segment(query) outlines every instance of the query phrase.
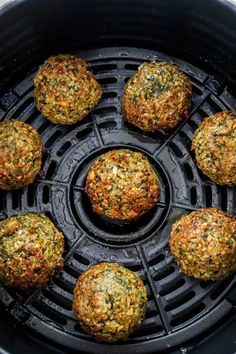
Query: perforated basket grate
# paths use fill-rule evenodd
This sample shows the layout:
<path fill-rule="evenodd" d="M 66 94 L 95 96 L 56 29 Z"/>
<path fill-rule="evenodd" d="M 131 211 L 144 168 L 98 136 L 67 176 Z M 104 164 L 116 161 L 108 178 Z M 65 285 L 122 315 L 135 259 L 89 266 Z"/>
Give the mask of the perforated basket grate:
<path fill-rule="evenodd" d="M 235 283 L 234 275 L 222 281 L 214 282 L 201 282 L 185 276 L 180 272 L 168 248 L 168 237 L 173 223 L 183 215 L 200 207 L 214 206 L 236 216 L 236 189 L 217 186 L 201 173 L 196 167 L 193 154 L 190 150 L 191 142 L 194 131 L 204 117 L 222 110 L 235 110 L 234 99 L 222 82 L 202 71 L 180 60 L 153 51 L 133 48 L 106 48 L 78 53 L 87 61 L 103 88 L 103 97 L 97 108 L 80 123 L 73 126 L 65 126 L 53 125 L 39 114 L 35 106 L 33 96 L 33 73 L 22 82 L 2 97 L 0 101 L 1 119 L 18 118 L 37 128 L 42 137 L 45 148 L 44 160 L 42 173 L 35 183 L 20 191 L 0 192 L 0 218 L 27 212 L 44 212 L 66 236 L 65 268 L 42 289 L 27 294 L 0 287 L 0 300 L 8 312 L 25 327 L 33 329 L 35 333 L 67 348 L 94 353 L 133 353 L 142 353 L 154 352 L 179 345 L 210 328 L 233 308 L 226 296 Z M 73 290 L 77 278 L 87 268 L 101 261 L 118 262 L 139 274 L 143 279 L 148 291 L 148 306 L 145 320 L 138 330 L 129 338 L 128 342 L 111 345 L 96 342 L 82 331 L 72 310 Z M 85 179 L 89 167 L 96 157 L 108 150 L 124 147 L 143 152 L 147 156 L 160 177 L 160 200 L 152 210 L 134 223 L 124 224 L 112 223 L 95 215 L 84 191 Z M 190 118 L 184 121 L 174 130 L 168 134 L 161 131 L 150 134 L 145 134 L 124 121 L 121 114 L 121 100 L 125 83 L 144 60 L 163 60 L 177 64 L 190 78 L 193 86 L 192 109 Z"/>

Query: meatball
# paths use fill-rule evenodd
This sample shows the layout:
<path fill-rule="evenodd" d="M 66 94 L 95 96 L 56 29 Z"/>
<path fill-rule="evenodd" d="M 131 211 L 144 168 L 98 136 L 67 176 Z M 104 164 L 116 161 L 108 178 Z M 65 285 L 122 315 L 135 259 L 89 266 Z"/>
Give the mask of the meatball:
<path fill-rule="evenodd" d="M 127 121 L 147 132 L 152 132 L 158 129 L 167 130 L 173 128 L 180 122 L 182 118 L 188 118 L 191 104 L 190 98 L 192 89 L 190 80 L 174 65 L 163 62 L 146 62 L 139 67 L 138 71 L 127 83 L 125 87 L 122 105 L 123 114 Z"/>
<path fill-rule="evenodd" d="M 53 56 L 46 60 L 39 68 L 34 79 L 35 88 L 34 93 L 37 108 L 41 112 L 43 116 L 47 118 L 54 123 L 59 124 L 68 125 L 73 124 L 83 119 L 98 103 L 101 98 L 102 92 L 101 86 L 96 80 L 93 74 L 87 70 L 87 65 L 85 61 L 80 58 L 70 55 L 61 55 Z"/>
<path fill-rule="evenodd" d="M 194 151 L 197 164 L 204 174 L 206 175 L 214 182 L 221 185 L 236 185 L 236 112 L 226 112 L 217 113 L 206 118 L 204 120 L 196 130 L 193 138 L 192 147 Z"/>
<path fill-rule="evenodd" d="M 217 209 L 213 208 L 200 209 L 183 217 L 173 225 L 169 241 L 170 250 L 176 258 L 181 271 L 186 274 L 193 277 L 205 280 L 215 280 L 222 279 L 228 276 L 230 272 L 236 270 L 236 220 Z"/>
<path fill-rule="evenodd" d="M 18 120 L 0 121 L 0 188 L 6 190 L 19 189 L 33 182 L 40 171 L 42 162 L 42 157 L 43 145 L 39 134 L 36 129 L 21 121 Z"/>
<path fill-rule="evenodd" d="M 64 238 L 61 232 L 59 232 L 50 220 L 45 216 L 40 214 L 28 213 L 14 216 L 0 222 L 0 281 L 7 286 L 14 287 L 21 289 L 29 289 L 43 287 L 47 280 L 51 277 L 60 269 L 63 267 L 63 260 L 62 255 L 64 248 Z"/>
<path fill-rule="evenodd" d="M 135 273 L 123 267 L 116 263 L 100 263 L 90 268 L 81 275 L 77 281 L 74 291 L 73 309 L 78 317 L 80 324 L 84 331 L 95 337 L 98 340 L 110 342 L 121 340 L 125 340 L 140 324 L 145 317 L 147 298 L 147 293 L 144 285 L 140 277 Z"/>
<path fill-rule="evenodd" d="M 101 214 L 109 218 L 123 220 L 130 220 L 140 216 L 152 208 L 158 200 L 158 194 L 159 190 L 158 183 L 158 178 L 147 158 L 142 153 L 132 151 L 128 149 L 119 149 L 110 151 L 102 155 L 94 162 L 89 171 L 87 177 L 85 190 L 91 201 L 94 212 Z"/>

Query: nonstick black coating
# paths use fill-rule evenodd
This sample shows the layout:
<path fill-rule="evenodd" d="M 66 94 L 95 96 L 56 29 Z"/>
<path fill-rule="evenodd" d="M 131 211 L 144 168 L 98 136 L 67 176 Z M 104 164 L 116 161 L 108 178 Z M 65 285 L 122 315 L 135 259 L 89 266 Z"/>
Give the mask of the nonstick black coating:
<path fill-rule="evenodd" d="M 236 283 L 234 275 L 221 282 L 201 282 L 184 276 L 180 273 L 167 247 L 167 240 L 172 223 L 182 215 L 203 206 L 216 206 L 231 214 L 236 216 L 236 189 L 214 185 L 197 169 L 190 148 L 193 133 L 204 116 L 226 109 L 236 110 L 235 97 L 232 93 L 236 86 L 235 60 L 236 52 L 236 31 L 235 8 L 226 2 L 219 0 L 159 0 L 136 1 L 90 0 L 85 1 L 41 0 L 18 0 L 1 10 L 0 33 L 0 119 L 18 118 L 32 124 L 41 133 L 45 147 L 43 173 L 33 185 L 21 191 L 0 193 L 0 219 L 23 212 L 34 211 L 46 213 L 64 233 L 66 238 L 66 264 L 63 271 L 50 282 L 44 290 L 25 294 L 0 287 L 0 307 L 26 332 L 30 330 L 34 337 L 50 343 L 56 348 L 63 347 L 65 352 L 78 351 L 93 353 L 145 353 L 170 350 L 194 339 L 196 343 L 233 315 L 235 307 L 235 293 L 231 292 Z M 93 263 L 104 261 L 117 261 L 135 271 L 143 278 L 148 290 L 148 309 L 146 319 L 138 331 L 134 333 L 126 343 L 110 345 L 96 343 L 81 331 L 71 308 L 73 288 L 77 277 Z M 132 225 L 115 225 L 94 215 L 83 190 L 86 172 L 95 157 L 111 148 L 127 147 L 145 153 L 161 178 L 161 198 L 159 204 L 145 217 Z M 123 121 L 120 105 L 124 84 L 142 62 L 154 59 L 176 63 L 190 78 L 193 84 L 192 117 L 168 134 L 161 132 L 146 135 Z M 85 59 L 103 86 L 104 95 L 97 109 L 82 122 L 72 127 L 55 126 L 43 118 L 36 109 L 32 93 L 34 70 L 46 57 L 62 52 L 77 53 Z"/>
<path fill-rule="evenodd" d="M 35 106 L 33 95 L 33 73 L 10 92 L 16 99 L 8 108 L 2 119 L 17 117 L 37 128 L 42 137 L 45 148 L 44 164 L 41 175 L 34 184 L 21 191 L 1 192 L 0 218 L 30 211 L 46 213 L 64 234 L 66 239 L 65 265 L 63 270 L 47 284 L 46 288 L 27 294 L 11 291 L 0 287 L 0 296 L 8 312 L 20 323 L 52 341 L 71 349 L 79 348 L 90 353 L 118 353 L 121 349 L 125 353 L 146 353 L 167 349 L 185 342 L 205 331 L 231 312 L 232 306 L 226 299 L 235 282 L 234 274 L 223 281 L 215 282 L 201 282 L 181 274 L 168 248 L 168 238 L 173 222 L 186 213 L 199 208 L 213 206 L 218 207 L 231 214 L 235 215 L 235 189 L 216 186 L 197 169 L 190 147 L 193 134 L 197 126 L 206 115 L 233 108 L 227 100 L 228 95 L 227 88 L 213 77 L 185 62 L 155 51 L 133 48 L 118 47 L 84 51 L 77 53 L 87 61 L 103 88 L 103 97 L 97 108 L 83 121 L 73 126 L 65 126 L 53 125 L 39 114 Z M 139 274 L 143 279 L 148 291 L 148 307 L 146 317 L 142 325 L 125 343 L 110 345 L 96 343 L 81 330 L 72 309 L 73 288 L 79 275 L 90 266 L 102 261 L 118 262 Z M 134 223 L 115 223 L 96 216 L 93 212 L 84 190 L 86 176 L 89 167 L 96 157 L 108 150 L 123 147 L 143 152 L 148 158 L 159 176 L 160 184 L 160 200 L 150 212 Z M 150 134 L 145 134 L 124 121 L 121 112 L 121 100 L 124 85 L 128 78 L 134 74 L 141 63 L 147 60 L 164 60 L 175 64 L 190 77 L 193 87 L 191 116 L 168 134 L 161 131 Z"/>

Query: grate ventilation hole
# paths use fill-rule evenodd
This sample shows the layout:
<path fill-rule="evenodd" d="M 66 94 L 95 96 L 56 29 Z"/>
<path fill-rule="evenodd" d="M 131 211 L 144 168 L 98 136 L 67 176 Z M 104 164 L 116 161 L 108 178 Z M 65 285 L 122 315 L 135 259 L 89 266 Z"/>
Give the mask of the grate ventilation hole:
<path fill-rule="evenodd" d="M 86 258 L 82 256 L 82 255 L 78 253 L 74 253 L 73 256 L 75 260 L 84 265 L 87 266 L 90 264 L 90 261 Z"/>
<path fill-rule="evenodd" d="M 46 298 L 54 303 L 59 306 L 68 311 L 71 311 L 72 309 L 72 301 L 71 301 L 65 297 L 62 296 L 54 292 L 52 291 L 54 290 L 49 291 L 46 289 L 45 288 L 42 292 L 42 293 Z"/>
<path fill-rule="evenodd" d="M 46 185 L 44 185 L 43 190 L 43 195 L 42 199 L 44 204 L 48 204 L 50 199 L 50 194 L 49 187 Z"/>
<path fill-rule="evenodd" d="M 179 134 L 188 150 L 190 150 L 192 142 L 190 138 L 186 135 L 187 134 L 182 131 L 179 131 Z"/>
<path fill-rule="evenodd" d="M 77 279 L 79 279 L 77 278 L 81 275 L 81 271 L 80 270 L 76 268 L 71 265 L 69 266 L 70 265 L 65 265 L 64 268 L 65 272 L 72 276 L 73 277 Z"/>
<path fill-rule="evenodd" d="M 32 207 L 33 206 L 36 204 L 35 196 L 36 194 L 36 186 L 33 184 L 32 184 L 28 186 L 27 193 L 27 202 L 28 206 Z"/>
<path fill-rule="evenodd" d="M 165 310 L 168 311 L 172 311 L 172 310 L 177 308 L 191 300 L 195 295 L 195 293 L 196 292 L 192 291 L 183 296 L 179 296 L 178 299 L 179 300 L 174 300 L 172 303 L 165 306 Z"/>
<path fill-rule="evenodd" d="M 180 158 L 183 157 L 183 153 L 177 145 L 173 142 L 169 142 L 169 146 L 174 154 L 178 157 Z"/>
<path fill-rule="evenodd" d="M 232 276 L 231 276 L 227 278 L 226 279 L 219 283 L 218 287 L 211 293 L 210 297 L 212 300 L 216 300 L 225 290 L 232 280 Z"/>
<path fill-rule="evenodd" d="M 61 277 L 57 277 L 53 279 L 53 282 L 60 288 L 64 291 L 69 293 L 72 294 L 73 294 L 74 286 L 75 286 L 73 282 L 73 284 L 69 282 L 67 281 L 69 280 L 65 280 Z"/>
<path fill-rule="evenodd" d="M 226 186 L 222 186 L 218 188 L 220 188 L 221 202 L 220 200 L 221 205 L 221 209 L 226 212 L 227 210 L 228 197 L 227 194 L 227 188 Z"/>
<path fill-rule="evenodd" d="M 185 279 L 183 278 L 179 279 L 177 281 L 172 284 L 170 284 L 165 287 L 159 292 L 160 296 L 164 296 L 168 294 L 173 292 L 185 284 Z"/>
<path fill-rule="evenodd" d="M 72 145 L 71 142 L 68 141 L 64 143 L 61 148 L 57 151 L 57 155 L 60 157 L 64 155 L 65 153 L 71 146 Z"/>
<path fill-rule="evenodd" d="M 27 110 L 28 110 L 34 101 L 34 98 L 32 97 L 30 97 L 26 99 L 16 110 L 13 115 L 15 119 L 17 119 L 21 117 L 25 112 Z"/>
<path fill-rule="evenodd" d="M 157 264 L 162 262 L 165 258 L 164 254 L 160 254 L 158 255 L 148 262 L 149 266 L 153 266 Z"/>
<path fill-rule="evenodd" d="M 125 69 L 135 71 L 137 71 L 139 66 L 141 65 L 139 64 L 125 64 Z"/>
<path fill-rule="evenodd" d="M 93 65 L 92 64 L 91 69 L 95 75 L 96 74 L 102 72 L 114 70 L 118 67 L 117 66 L 116 64 L 102 64 L 100 65 Z"/>
<path fill-rule="evenodd" d="M 113 114 L 113 113 L 117 113 L 117 108 L 113 106 L 109 106 L 111 107 L 105 107 L 99 108 L 93 111 L 93 114 L 96 116 L 100 116 L 104 118 L 107 116 L 109 116 Z"/>
<path fill-rule="evenodd" d="M 76 138 L 81 141 L 82 140 L 86 138 L 93 130 L 93 128 L 92 127 L 88 127 L 82 130 L 77 132 L 76 134 Z"/>
<path fill-rule="evenodd" d="M 46 142 L 45 145 L 46 148 L 50 148 L 62 134 L 62 131 L 60 130 L 56 130 L 58 131 L 54 132 Z"/>
<path fill-rule="evenodd" d="M 103 92 L 102 98 L 105 99 L 109 98 L 113 98 L 117 97 L 117 93 L 112 91 L 107 91 L 109 92 Z"/>
<path fill-rule="evenodd" d="M 192 186 L 190 189 L 190 201 L 192 205 L 196 205 L 197 203 L 197 191 L 195 186 Z"/>
<path fill-rule="evenodd" d="M 51 122 L 50 121 L 45 119 L 44 121 L 43 119 L 43 124 L 39 126 L 41 127 L 38 128 L 38 131 L 41 135 L 51 124 Z"/>
<path fill-rule="evenodd" d="M 212 189 L 210 185 L 206 185 L 205 188 L 205 195 L 206 207 L 211 207 L 212 205 Z"/>
<path fill-rule="evenodd" d="M 59 324 L 65 326 L 67 323 L 67 321 L 65 317 L 56 311 L 50 306 L 43 302 L 34 301 L 33 300 L 32 305 L 35 309 L 46 317 Z"/>
<path fill-rule="evenodd" d="M 184 163 L 183 168 L 187 179 L 191 181 L 192 180 L 194 179 L 194 175 L 191 167 L 188 163 Z"/>
<path fill-rule="evenodd" d="M 118 79 L 114 78 L 108 77 L 110 78 L 101 78 L 99 79 L 98 77 L 97 81 L 102 85 L 106 85 L 113 84 L 117 82 L 117 80 Z"/>
<path fill-rule="evenodd" d="M 5 193 L 4 192 L 0 190 L 0 211 L 4 211 L 5 207 Z"/>
<path fill-rule="evenodd" d="M 17 190 L 13 190 L 15 191 L 11 191 L 11 197 L 12 205 L 12 209 L 15 210 L 19 209 L 21 205 L 21 198 L 22 192 Z"/>
<path fill-rule="evenodd" d="M 205 308 L 206 307 L 205 304 L 202 303 L 200 304 L 192 309 L 193 310 L 190 310 L 186 313 L 182 315 L 177 317 L 177 318 L 172 320 L 170 323 L 171 326 L 174 327 L 181 325 L 181 324 L 193 319 L 193 318 L 201 313 Z"/>
<path fill-rule="evenodd" d="M 155 275 L 153 279 L 156 281 L 159 281 L 169 276 L 170 275 L 175 272 L 175 268 L 173 266 L 169 266 L 171 267 L 166 268 L 163 270 L 159 272 Z"/>
<path fill-rule="evenodd" d="M 101 129 L 111 129 L 116 127 L 116 122 L 114 121 L 109 121 L 107 122 L 103 122 L 99 124 L 98 124 Z"/>
<path fill-rule="evenodd" d="M 53 160 L 50 163 L 46 173 L 46 177 L 47 179 L 51 179 L 55 174 L 57 166 L 57 162 Z"/>

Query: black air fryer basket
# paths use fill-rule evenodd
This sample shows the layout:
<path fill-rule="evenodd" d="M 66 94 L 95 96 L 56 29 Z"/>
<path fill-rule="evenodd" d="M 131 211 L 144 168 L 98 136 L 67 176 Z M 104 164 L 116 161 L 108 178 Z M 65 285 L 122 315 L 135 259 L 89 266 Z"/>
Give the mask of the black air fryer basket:
<path fill-rule="evenodd" d="M 0 119 L 18 118 L 37 128 L 42 137 L 45 149 L 42 173 L 35 183 L 22 190 L 9 192 L 0 191 L 0 219 L 26 212 L 41 212 L 46 214 L 64 234 L 66 240 L 65 265 L 62 271 L 46 284 L 46 288 L 26 293 L 7 289 L 0 285 L 1 324 L 0 329 L 0 353 L 66 353 L 81 352 L 101 354 L 116 354 L 169 352 L 182 348 L 182 354 L 218 330 L 218 334 L 212 337 L 216 346 L 207 353 L 231 353 L 236 351 L 235 316 L 236 293 L 235 288 L 236 278 L 235 273 L 225 280 L 214 282 L 196 280 L 181 274 L 168 248 L 168 237 L 173 223 L 183 215 L 201 207 L 217 207 L 236 217 L 236 188 L 216 185 L 198 170 L 190 147 L 194 131 L 205 116 L 224 110 L 236 110 L 236 8 L 227 1 L 214 0 L 115 0 L 40 0 L 13 1 L 1 9 L 0 16 Z M 89 267 L 101 261 L 117 262 L 136 272 L 142 277 L 148 292 L 148 306 L 145 320 L 139 329 L 125 342 L 114 344 L 97 343 L 81 329 L 72 310 L 73 289 L 78 276 Z M 85 179 L 89 167 L 96 157 L 109 150 L 123 147 L 143 152 L 156 170 L 160 178 L 160 200 L 154 209 L 134 223 L 126 224 L 113 224 L 96 217 L 84 192 Z M 163 60 L 177 65 L 190 79 L 193 85 L 192 108 L 190 117 L 168 134 L 161 131 L 150 134 L 144 133 L 124 121 L 121 112 L 121 101 L 124 85 L 142 63 L 150 60 Z M 74 53 L 85 59 L 103 88 L 103 95 L 98 107 L 81 122 L 72 126 L 54 125 L 40 115 L 35 106 L 33 95 L 33 78 L 38 65 L 49 56 L 60 53 Z M 221 343 L 221 328 L 226 322 L 225 343 Z"/>

